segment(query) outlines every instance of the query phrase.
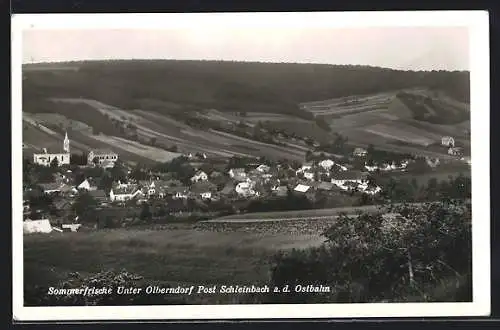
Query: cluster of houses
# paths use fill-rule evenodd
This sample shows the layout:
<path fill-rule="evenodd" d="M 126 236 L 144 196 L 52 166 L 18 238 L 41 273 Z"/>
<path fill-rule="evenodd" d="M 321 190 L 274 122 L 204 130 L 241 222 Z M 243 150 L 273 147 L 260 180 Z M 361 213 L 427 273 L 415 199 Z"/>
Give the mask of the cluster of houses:
<path fill-rule="evenodd" d="M 441 140 L 441 145 L 449 149 L 447 151 L 449 155 L 458 156 L 462 156 L 463 154 L 463 148 L 455 145 L 455 140 L 453 137 L 449 136 L 443 136 Z"/>

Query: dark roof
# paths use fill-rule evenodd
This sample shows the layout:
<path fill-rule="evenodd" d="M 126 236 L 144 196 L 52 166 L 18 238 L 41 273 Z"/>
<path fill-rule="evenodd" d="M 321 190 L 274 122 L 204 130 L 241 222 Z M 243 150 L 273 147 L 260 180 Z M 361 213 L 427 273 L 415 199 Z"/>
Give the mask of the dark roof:
<path fill-rule="evenodd" d="M 234 184 L 230 183 L 226 184 L 224 188 L 221 190 L 221 194 L 230 194 L 234 191 L 235 187 Z"/>
<path fill-rule="evenodd" d="M 317 187 L 318 189 L 325 190 L 331 190 L 334 186 L 334 184 L 329 182 L 321 182 Z"/>
<path fill-rule="evenodd" d="M 95 198 L 98 199 L 106 198 L 106 192 L 105 194 L 104 190 L 92 190 L 94 191 L 89 191 L 89 195 L 90 195 Z"/>
<path fill-rule="evenodd" d="M 346 180 L 353 179 L 351 180 L 357 179 L 361 179 L 366 177 L 366 173 L 357 171 L 344 171 L 346 172 L 342 172 L 336 173 L 332 175 L 332 179 L 342 180 Z"/>
<path fill-rule="evenodd" d="M 168 200 L 168 201 L 166 204 L 167 209 L 170 210 L 175 211 L 186 210 L 187 208 L 187 202 L 186 204 L 183 200 L 179 200 L 173 199 L 172 200 Z"/>
<path fill-rule="evenodd" d="M 216 187 L 215 185 L 209 182 L 205 181 L 206 182 L 199 182 L 195 184 L 191 187 L 191 191 L 195 193 L 202 193 L 214 190 Z"/>
<path fill-rule="evenodd" d="M 71 202 L 66 199 L 58 199 L 53 202 L 53 203 L 56 208 L 56 209 L 60 210 L 67 209 L 71 208 Z"/>
<path fill-rule="evenodd" d="M 128 185 L 123 187 L 113 186 L 112 189 L 114 194 L 131 194 L 137 191 L 138 190 L 138 186 L 134 184 L 130 185 Z"/>
<path fill-rule="evenodd" d="M 117 155 L 117 153 L 113 151 L 106 149 L 92 149 L 94 150 L 90 150 L 95 154 L 93 155 L 106 155 L 113 154 Z"/>

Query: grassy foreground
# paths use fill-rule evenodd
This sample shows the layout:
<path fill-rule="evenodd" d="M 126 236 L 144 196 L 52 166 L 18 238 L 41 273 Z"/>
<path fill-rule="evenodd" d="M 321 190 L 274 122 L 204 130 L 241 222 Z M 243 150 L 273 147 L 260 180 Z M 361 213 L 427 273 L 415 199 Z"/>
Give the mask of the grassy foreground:
<path fill-rule="evenodd" d="M 123 269 L 143 276 L 146 282 L 172 286 L 183 285 L 255 285 L 268 283 L 269 269 L 268 258 L 281 249 L 298 248 L 318 244 L 322 241 L 316 237 L 307 236 L 301 237 L 282 234 L 263 234 L 239 232 L 220 232 L 204 231 L 181 227 L 176 229 L 158 230 L 119 229 L 90 232 L 40 234 L 24 235 L 24 273 L 25 289 L 34 286 L 46 287 L 57 286 L 58 282 L 67 278 L 69 273 L 78 272 L 84 276 L 112 269 L 118 271 Z M 224 303 L 218 299 L 239 299 L 233 295 L 222 297 L 211 296 L 211 303 Z"/>

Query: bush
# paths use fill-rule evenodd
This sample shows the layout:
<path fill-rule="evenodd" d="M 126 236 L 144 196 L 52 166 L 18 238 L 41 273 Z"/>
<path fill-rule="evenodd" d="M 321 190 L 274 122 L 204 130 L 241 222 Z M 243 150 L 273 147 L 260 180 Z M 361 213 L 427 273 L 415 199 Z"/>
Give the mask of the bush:
<path fill-rule="evenodd" d="M 408 206 L 388 207 L 384 212 L 398 213 L 402 216 L 387 220 L 380 214 L 361 214 L 355 219 L 341 214 L 335 224 L 324 232 L 327 241 L 322 247 L 279 254 L 273 259 L 271 271 L 271 285 L 319 284 L 331 286 L 331 292 L 324 295 L 289 294 L 270 298 L 274 302 L 322 302 L 351 303 L 355 302 L 454 301 L 471 301 L 471 275 L 472 269 L 471 256 L 471 205 L 467 201 L 446 202 L 429 203 L 422 206 Z"/>

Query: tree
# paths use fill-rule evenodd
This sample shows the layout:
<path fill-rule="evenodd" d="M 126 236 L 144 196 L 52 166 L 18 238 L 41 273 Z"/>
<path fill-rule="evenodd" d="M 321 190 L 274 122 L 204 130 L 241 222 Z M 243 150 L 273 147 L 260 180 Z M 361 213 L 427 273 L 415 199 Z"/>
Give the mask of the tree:
<path fill-rule="evenodd" d="M 54 169 L 59 167 L 59 162 L 57 157 L 53 159 L 50 164 L 50 167 Z"/>
<path fill-rule="evenodd" d="M 146 220 L 150 220 L 152 217 L 152 213 L 151 213 L 149 204 L 144 202 L 142 205 L 142 207 L 140 215 L 140 219 L 144 221 Z"/>
<path fill-rule="evenodd" d="M 320 247 L 279 253 L 275 256 L 271 270 L 272 285 L 282 286 L 287 284 L 293 289 L 293 285 L 306 283 L 328 285 L 332 288 L 331 292 L 323 294 L 269 296 L 273 300 L 284 302 L 327 302 L 348 303 L 359 302 L 460 301 L 472 301 L 472 289 L 470 277 L 472 271 L 471 220 L 471 204 L 463 201 L 429 203 L 418 206 L 401 205 L 386 208 L 377 214 L 359 214 L 355 220 L 344 214 L 339 215 L 334 226 L 325 230 L 326 243 Z M 402 215 L 386 219 L 382 215 L 388 211 Z M 442 290 L 447 283 L 453 284 L 454 290 Z"/>
<path fill-rule="evenodd" d="M 98 205 L 98 201 L 91 196 L 91 195 L 86 192 L 80 192 L 75 201 L 72 208 L 75 213 L 81 220 L 85 222 L 87 221 L 91 221 L 92 216 Z"/>
<path fill-rule="evenodd" d="M 97 166 L 99 163 L 99 159 L 96 155 L 96 157 L 94 157 L 92 161 L 95 166 Z"/>
<path fill-rule="evenodd" d="M 313 159 L 313 154 L 311 150 L 307 150 L 305 157 L 306 162 L 311 161 L 312 157 Z"/>

